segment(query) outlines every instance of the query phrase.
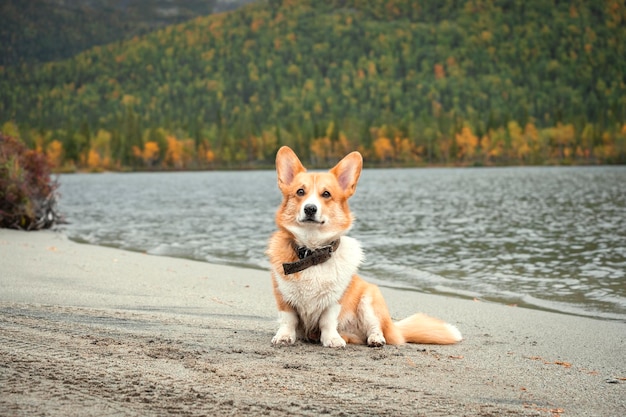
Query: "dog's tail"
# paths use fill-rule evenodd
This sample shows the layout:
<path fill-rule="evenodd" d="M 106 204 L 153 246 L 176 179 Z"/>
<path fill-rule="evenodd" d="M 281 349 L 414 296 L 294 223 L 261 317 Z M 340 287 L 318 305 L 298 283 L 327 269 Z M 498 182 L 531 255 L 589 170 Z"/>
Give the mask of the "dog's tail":
<path fill-rule="evenodd" d="M 428 316 L 424 314 L 416 314 L 394 323 L 394 326 L 401 335 L 404 343 L 435 344 L 452 344 L 462 341 L 462 336 L 459 330 L 454 326 L 439 319 Z"/>

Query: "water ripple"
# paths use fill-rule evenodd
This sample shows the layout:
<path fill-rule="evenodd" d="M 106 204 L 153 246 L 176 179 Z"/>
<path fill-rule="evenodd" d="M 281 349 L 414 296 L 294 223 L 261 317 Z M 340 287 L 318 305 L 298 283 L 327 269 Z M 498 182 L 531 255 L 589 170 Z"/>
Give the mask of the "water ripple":
<path fill-rule="evenodd" d="M 410 169 L 400 170 L 365 170 L 351 205 L 357 219 L 351 234 L 362 242 L 366 255 L 362 271 L 366 277 L 423 291 L 445 293 L 591 316 L 626 320 L 626 167 L 576 167 L 569 168 Z M 221 172 L 78 175 L 61 175 L 61 210 L 71 223 L 66 228 L 67 235 L 76 240 L 155 254 L 190 258 L 212 262 L 260 268 L 269 267 L 264 252 L 267 239 L 274 229 L 274 213 L 280 201 L 274 171 L 257 172 Z"/>

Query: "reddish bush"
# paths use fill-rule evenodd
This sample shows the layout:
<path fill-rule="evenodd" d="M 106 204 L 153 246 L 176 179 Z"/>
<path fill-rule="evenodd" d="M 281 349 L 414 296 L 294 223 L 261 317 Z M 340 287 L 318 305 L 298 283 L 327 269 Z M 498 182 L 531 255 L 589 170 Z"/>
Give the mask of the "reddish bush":
<path fill-rule="evenodd" d="M 50 178 L 50 166 L 45 156 L 33 150 L 28 149 L 20 140 L 0 133 L 0 227 L 27 230 L 50 228 L 60 218 L 55 211 L 57 183 Z"/>

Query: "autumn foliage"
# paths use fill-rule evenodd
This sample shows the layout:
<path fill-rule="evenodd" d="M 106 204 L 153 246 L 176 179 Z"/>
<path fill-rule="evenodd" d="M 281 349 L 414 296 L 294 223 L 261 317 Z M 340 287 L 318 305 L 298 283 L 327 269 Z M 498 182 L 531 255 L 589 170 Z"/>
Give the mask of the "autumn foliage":
<path fill-rule="evenodd" d="M 55 211 L 56 197 L 55 191 L 57 187 L 56 183 L 50 179 L 50 165 L 45 155 L 35 150 L 27 149 L 24 144 L 17 139 L 0 133 L 0 227 L 29 230 L 49 228 L 59 219 Z"/>
<path fill-rule="evenodd" d="M 94 47 L 69 59 L 31 67 L 0 67 L 0 129 L 14 132 L 31 148 L 46 154 L 57 170 L 190 169 L 271 166 L 277 148 L 288 144 L 311 165 L 329 165 L 348 150 L 359 149 L 371 165 L 420 165 L 589 164 L 626 163 L 626 41 L 626 5 L 614 0 L 595 2 L 543 0 L 512 1 L 408 1 L 304 0 L 258 2 L 232 12 L 206 16 L 125 41 Z"/>

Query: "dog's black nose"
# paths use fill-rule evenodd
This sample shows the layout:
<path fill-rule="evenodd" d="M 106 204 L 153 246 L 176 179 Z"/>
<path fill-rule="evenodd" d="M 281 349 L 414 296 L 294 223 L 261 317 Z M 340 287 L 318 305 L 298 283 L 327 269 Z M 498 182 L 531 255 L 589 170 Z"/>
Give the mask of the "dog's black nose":
<path fill-rule="evenodd" d="M 313 204 L 306 204 L 304 208 L 304 212 L 307 217 L 312 217 L 316 214 L 317 210 L 317 206 Z"/>

